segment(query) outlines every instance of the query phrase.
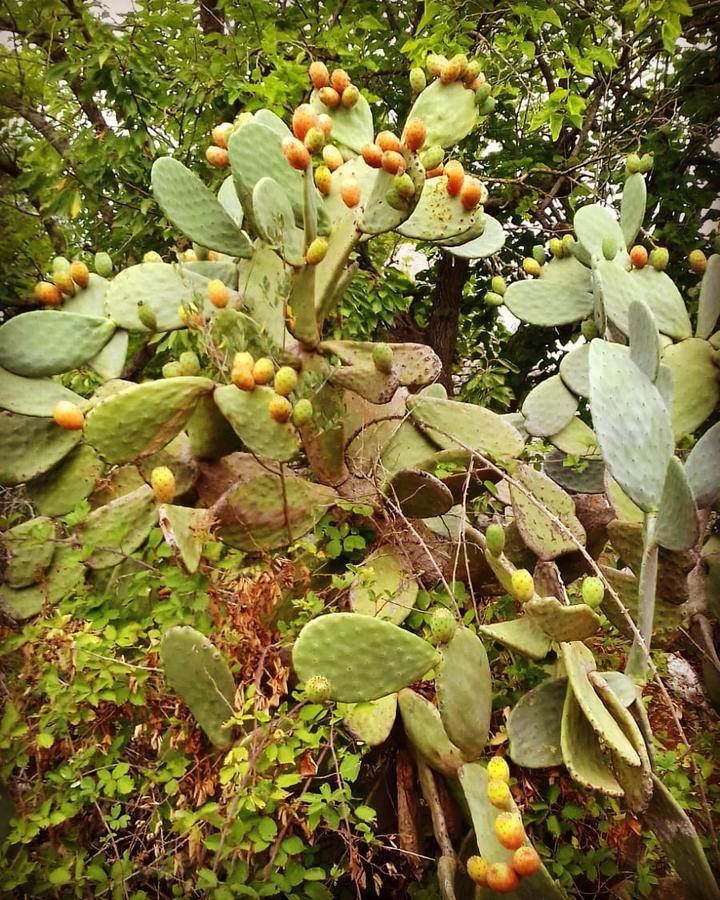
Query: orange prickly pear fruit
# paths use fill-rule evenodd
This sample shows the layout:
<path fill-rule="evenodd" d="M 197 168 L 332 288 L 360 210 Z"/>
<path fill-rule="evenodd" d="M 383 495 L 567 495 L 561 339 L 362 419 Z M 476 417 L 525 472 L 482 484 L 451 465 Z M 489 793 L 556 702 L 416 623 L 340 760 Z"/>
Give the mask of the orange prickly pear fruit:
<path fill-rule="evenodd" d="M 401 153 L 390 150 L 385 150 L 382 155 L 382 168 L 387 172 L 394 175 L 401 174 L 405 171 L 406 164 L 404 158 Z"/>
<path fill-rule="evenodd" d="M 292 405 L 286 397 L 275 393 L 270 400 L 268 409 L 270 415 L 273 420 L 279 423 L 284 423 L 288 421 L 292 411 Z"/>
<path fill-rule="evenodd" d="M 314 61 L 309 67 L 308 73 L 313 87 L 317 92 L 330 84 L 330 74 L 328 68 L 322 61 Z"/>
<path fill-rule="evenodd" d="M 351 84 L 342 91 L 341 100 L 343 107 L 350 109 L 356 104 L 359 99 L 360 95 L 358 88 L 354 85 Z"/>
<path fill-rule="evenodd" d="M 493 806 L 500 809 L 506 809 L 510 803 L 511 797 L 511 793 L 508 784 L 504 780 L 496 779 L 492 779 L 488 781 L 488 798 Z"/>
<path fill-rule="evenodd" d="M 634 245 L 630 251 L 630 259 L 633 266 L 639 269 L 644 267 L 648 261 L 648 252 L 646 248 L 641 245 Z"/>
<path fill-rule="evenodd" d="M 281 148 L 284 155 L 293 168 L 300 171 L 305 171 L 310 163 L 311 158 L 308 150 L 298 138 L 288 136 L 282 140 Z"/>
<path fill-rule="evenodd" d="M 298 400 L 293 410 L 293 422 L 297 427 L 301 427 L 309 422 L 313 418 L 314 412 L 311 401 L 307 398 L 303 398 Z"/>
<path fill-rule="evenodd" d="M 286 397 L 295 390 L 298 380 L 297 374 L 295 370 L 288 366 L 283 366 L 275 373 L 274 386 L 276 394 Z"/>
<path fill-rule="evenodd" d="M 522 603 L 529 601 L 534 596 L 534 583 L 533 578 L 529 571 L 525 569 L 518 569 L 511 575 L 511 585 L 513 598 Z"/>
<path fill-rule="evenodd" d="M 537 872 L 541 865 L 541 861 L 538 853 L 532 846 L 521 846 L 514 852 L 512 860 L 512 867 L 518 876 L 524 877 L 533 875 Z"/>
<path fill-rule="evenodd" d="M 438 166 L 430 170 L 427 170 L 425 175 L 426 179 L 429 179 L 441 176 L 444 172 L 444 166 L 441 162 Z"/>
<path fill-rule="evenodd" d="M 351 84 L 351 80 L 349 75 L 343 68 L 335 68 L 330 75 L 330 81 L 332 88 L 340 94 L 342 94 Z"/>
<path fill-rule="evenodd" d="M 212 305 L 218 308 L 224 308 L 228 305 L 229 293 L 227 286 L 220 279 L 213 279 L 208 282 L 207 287 L 208 297 Z"/>
<path fill-rule="evenodd" d="M 361 149 L 361 154 L 365 163 L 372 168 L 380 168 L 382 164 L 383 151 L 376 143 L 367 143 Z"/>
<path fill-rule="evenodd" d="M 57 425 L 66 430 L 82 430 L 84 423 L 84 415 L 81 409 L 75 404 L 69 401 L 62 401 L 58 402 L 53 409 L 52 414 L 53 419 Z"/>
<path fill-rule="evenodd" d="M 52 279 L 55 285 L 61 290 L 63 294 L 73 297 L 76 291 L 74 282 L 69 271 L 57 271 L 53 273 Z"/>
<path fill-rule="evenodd" d="M 696 274 L 702 274 L 705 272 L 707 265 L 707 259 L 703 251 L 699 249 L 694 249 L 688 256 L 688 263 L 691 271 Z"/>
<path fill-rule="evenodd" d="M 361 191 L 359 182 L 353 178 L 345 181 L 341 187 L 341 197 L 346 206 L 350 208 L 357 206 L 361 198 Z"/>
<path fill-rule="evenodd" d="M 426 138 L 426 128 L 424 122 L 418 118 L 414 118 L 408 122 L 403 133 L 403 141 L 410 151 L 417 151 L 421 149 L 425 142 Z"/>
<path fill-rule="evenodd" d="M 510 778 L 510 770 L 508 764 L 504 758 L 500 756 L 495 756 L 488 762 L 487 771 L 488 779 L 501 781 L 507 784 Z"/>
<path fill-rule="evenodd" d="M 460 78 L 464 69 L 459 55 L 453 57 L 443 65 L 440 70 L 440 79 L 443 84 L 449 84 Z M 465 57 L 465 65 L 467 64 Z"/>
<path fill-rule="evenodd" d="M 229 165 L 229 155 L 227 150 L 221 147 L 214 145 L 212 145 L 207 148 L 205 153 L 207 161 L 213 166 L 217 168 L 227 168 Z"/>
<path fill-rule="evenodd" d="M 488 868 L 486 878 L 486 882 L 487 886 L 498 893 L 510 893 L 518 887 L 519 879 L 516 873 L 510 866 L 505 863 L 493 863 Z"/>
<path fill-rule="evenodd" d="M 266 357 L 262 357 L 255 362 L 252 371 L 253 377 L 256 384 L 264 385 L 272 381 L 275 373 L 275 368 L 271 359 Z"/>
<path fill-rule="evenodd" d="M 328 242 L 326 238 L 322 237 L 317 237 L 309 245 L 306 252 L 305 258 L 308 265 L 315 265 L 321 262 L 325 257 L 328 247 Z"/>
<path fill-rule="evenodd" d="M 70 267 L 70 274 L 74 282 L 81 288 L 85 288 L 89 285 L 90 273 L 88 267 L 83 261 L 73 261 Z"/>
<path fill-rule="evenodd" d="M 488 864 L 486 860 L 476 854 L 468 858 L 466 864 L 467 873 L 473 882 L 478 885 L 484 886 L 487 882 L 487 876 Z"/>
<path fill-rule="evenodd" d="M 314 176 L 315 184 L 322 195 L 327 196 L 331 193 L 332 177 L 331 171 L 326 165 L 321 165 L 315 171 Z"/>
<path fill-rule="evenodd" d="M 341 96 L 333 87 L 325 86 L 320 89 L 317 93 L 318 97 L 323 104 L 329 108 L 335 108 L 341 103 Z"/>
<path fill-rule="evenodd" d="M 165 466 L 154 467 L 151 473 L 151 486 L 155 497 L 158 502 L 166 504 L 172 503 L 175 495 L 175 477 L 171 469 Z"/>
<path fill-rule="evenodd" d="M 187 249 L 183 255 L 183 259 L 187 262 L 194 262 L 198 260 L 197 253 L 192 249 Z"/>
<path fill-rule="evenodd" d="M 303 141 L 308 131 L 312 128 L 318 126 L 318 115 L 314 108 L 309 104 L 302 104 L 294 110 L 292 118 L 292 130 L 294 135 L 298 140 Z"/>
<path fill-rule="evenodd" d="M 447 178 L 446 191 L 451 196 L 456 196 L 461 192 L 465 177 L 464 169 L 459 160 L 450 160 L 445 164 L 444 173 Z"/>
<path fill-rule="evenodd" d="M 331 144 L 324 147 L 322 153 L 323 160 L 326 166 L 332 171 L 334 171 L 342 165 L 344 161 L 340 150 L 334 145 Z"/>
<path fill-rule="evenodd" d="M 41 303 L 47 306 L 59 306 L 62 301 L 62 293 L 56 285 L 50 282 L 44 281 L 40 281 L 34 285 L 34 295 Z"/>
<path fill-rule="evenodd" d="M 326 140 L 323 130 L 316 125 L 308 130 L 304 139 L 304 144 L 310 153 L 314 155 L 320 153 L 325 145 Z"/>
<path fill-rule="evenodd" d="M 531 257 L 528 257 L 523 260 L 522 267 L 525 272 L 533 277 L 539 277 L 541 273 L 541 266 L 538 261 Z"/>
<path fill-rule="evenodd" d="M 483 186 L 479 180 L 471 176 L 465 176 L 460 192 L 460 199 L 464 209 L 469 211 L 477 207 L 481 200 L 483 192 Z"/>
<path fill-rule="evenodd" d="M 521 818 L 519 814 L 514 812 L 500 812 L 495 820 L 494 827 L 495 834 L 498 840 L 506 849 L 515 850 L 521 846 L 525 839 L 525 833 Z"/>
<path fill-rule="evenodd" d="M 321 128 L 327 139 L 330 135 L 332 130 L 333 125 L 333 121 L 331 117 L 324 113 L 318 114 L 318 127 Z"/>
<path fill-rule="evenodd" d="M 207 257 L 208 261 L 218 261 L 220 257 L 220 254 L 215 250 L 210 250 L 208 251 L 208 255 Z"/>
<path fill-rule="evenodd" d="M 233 384 L 241 390 L 248 391 L 252 391 L 255 386 L 255 382 L 252 369 L 249 367 L 241 366 L 239 367 L 233 366 L 231 372 L 231 379 Z"/>
<path fill-rule="evenodd" d="M 390 151 L 401 152 L 401 142 L 395 134 L 389 131 L 385 130 L 378 133 L 375 142 L 383 151 Z"/>
<path fill-rule="evenodd" d="M 234 127 L 233 123 L 227 122 L 223 122 L 213 128 L 211 133 L 212 139 L 217 146 L 224 149 L 227 149 L 229 139 L 233 131 Z"/>

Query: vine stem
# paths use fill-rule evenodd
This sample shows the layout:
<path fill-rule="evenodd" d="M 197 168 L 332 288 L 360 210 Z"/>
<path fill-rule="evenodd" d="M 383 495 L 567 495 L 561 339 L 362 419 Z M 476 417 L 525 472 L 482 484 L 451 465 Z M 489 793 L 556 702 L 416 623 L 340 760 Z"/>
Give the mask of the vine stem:
<path fill-rule="evenodd" d="M 652 637 L 656 595 L 659 549 L 655 539 L 656 512 L 646 512 L 644 517 L 643 544 L 638 590 L 638 629 L 640 639 L 635 635 L 626 666 L 626 674 L 637 682 L 644 683 L 647 679 L 649 664 L 649 653 Z"/>

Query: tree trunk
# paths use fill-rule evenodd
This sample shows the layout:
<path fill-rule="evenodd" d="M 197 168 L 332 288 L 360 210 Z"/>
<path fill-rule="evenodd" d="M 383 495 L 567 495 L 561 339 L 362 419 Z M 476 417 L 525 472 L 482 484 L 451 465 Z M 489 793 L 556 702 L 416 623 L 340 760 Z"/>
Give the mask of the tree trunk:
<path fill-rule="evenodd" d="M 439 379 L 446 388 L 449 395 L 453 395 L 452 376 L 452 369 L 457 338 L 458 326 L 463 288 L 467 280 L 469 269 L 469 261 L 443 252 L 438 266 L 437 279 L 433 299 L 433 308 L 425 333 L 425 341 L 438 355 L 442 363 L 442 371 Z"/>

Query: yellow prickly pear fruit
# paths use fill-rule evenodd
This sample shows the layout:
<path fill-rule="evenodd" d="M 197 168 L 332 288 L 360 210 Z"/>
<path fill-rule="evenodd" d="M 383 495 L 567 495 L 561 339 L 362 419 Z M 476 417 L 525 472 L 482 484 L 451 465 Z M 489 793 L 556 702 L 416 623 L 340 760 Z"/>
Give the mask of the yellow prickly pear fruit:
<path fill-rule="evenodd" d="M 251 370 L 253 369 L 255 362 L 253 355 L 246 351 L 235 352 L 232 364 L 233 368 L 247 368 Z"/>
<path fill-rule="evenodd" d="M 113 270 L 113 265 L 111 257 L 105 252 L 97 252 L 94 259 L 94 265 L 96 273 L 102 277 L 109 278 Z"/>
<path fill-rule="evenodd" d="M 435 54 L 431 54 L 427 57 L 426 66 L 428 73 L 434 77 L 439 77 L 443 66 L 447 64 L 448 60 L 444 55 Z"/>
<path fill-rule="evenodd" d="M 314 412 L 311 401 L 307 398 L 303 398 L 298 400 L 293 410 L 293 422 L 297 427 L 301 427 L 313 419 Z"/>
<path fill-rule="evenodd" d="M 182 259 L 186 262 L 194 262 L 198 260 L 197 252 L 193 249 L 187 249 L 182 255 Z"/>
<path fill-rule="evenodd" d="M 208 250 L 207 257 L 208 261 L 218 261 L 220 258 L 220 254 L 215 250 Z"/>
<path fill-rule="evenodd" d="M 62 293 L 56 285 L 50 282 L 44 281 L 40 281 L 34 285 L 34 294 L 39 302 L 47 306 L 59 306 L 62 301 Z"/>
<path fill-rule="evenodd" d="M 315 265 L 319 263 L 325 258 L 328 247 L 328 240 L 324 237 L 317 237 L 309 245 L 306 252 L 305 258 L 308 265 Z"/>
<path fill-rule="evenodd" d="M 229 139 L 233 131 L 234 127 L 233 123 L 227 122 L 223 122 L 213 128 L 211 134 L 214 143 L 220 148 L 227 149 Z"/>
<path fill-rule="evenodd" d="M 458 626 L 456 618 L 450 610 L 444 607 L 438 607 L 431 612 L 428 622 L 430 633 L 429 639 L 431 643 L 436 645 L 450 642 L 456 631 Z"/>
<path fill-rule="evenodd" d="M 419 67 L 415 67 L 410 70 L 409 78 L 411 89 L 414 94 L 418 94 L 424 90 L 426 86 L 426 78 L 424 70 Z"/>
<path fill-rule="evenodd" d="M 548 244 L 549 251 L 555 259 L 560 259 L 564 257 L 565 253 L 562 239 L 557 238 L 551 238 Z"/>
<path fill-rule="evenodd" d="M 58 426 L 67 430 L 82 430 L 84 423 L 84 415 L 81 409 L 75 404 L 69 401 L 59 401 L 53 409 L 52 414 L 53 419 Z"/>
<path fill-rule="evenodd" d="M 529 571 L 525 569 L 518 569 L 511 575 L 511 585 L 513 597 L 519 602 L 524 603 L 532 599 L 534 592 L 534 583 L 533 578 Z"/>
<path fill-rule="evenodd" d="M 340 150 L 334 145 L 330 144 L 325 146 L 322 151 L 323 160 L 326 166 L 332 171 L 340 167 L 344 161 Z"/>
<path fill-rule="evenodd" d="M 511 793 L 507 782 L 499 779 L 492 779 L 488 781 L 487 793 L 490 803 L 497 808 L 502 809 L 506 809 L 511 799 Z"/>
<path fill-rule="evenodd" d="M 426 170 L 432 170 L 438 167 L 443 162 L 444 156 L 444 151 L 442 147 L 438 145 L 432 145 L 421 154 L 421 161 Z"/>
<path fill-rule="evenodd" d="M 211 279 L 207 285 L 207 292 L 209 300 L 214 307 L 221 309 L 227 306 L 229 298 L 229 292 L 227 286 L 219 279 Z"/>
<path fill-rule="evenodd" d="M 322 195 L 327 196 L 331 193 L 332 177 L 331 170 L 326 165 L 321 165 L 315 171 L 314 176 L 315 184 Z"/>
<path fill-rule="evenodd" d="M 254 120 L 254 113 L 247 111 L 243 111 L 236 116 L 234 122 L 234 127 L 239 128 Z"/>
<path fill-rule="evenodd" d="M 572 248 L 576 242 L 574 236 L 571 234 L 564 234 L 562 240 L 563 248 L 566 254 L 570 253 Z"/>
<path fill-rule="evenodd" d="M 498 840 L 506 849 L 515 850 L 522 845 L 525 839 L 525 832 L 520 815 L 514 812 L 501 812 L 496 818 L 494 825 L 495 834 Z"/>
<path fill-rule="evenodd" d="M 640 167 L 639 171 L 643 174 L 649 172 L 653 168 L 654 162 L 654 157 L 652 153 L 646 153 L 641 156 L 640 162 Z"/>
<path fill-rule="evenodd" d="M 329 701 L 331 694 L 331 686 L 329 681 L 325 676 L 319 675 L 310 677 L 305 685 L 305 694 L 308 700 L 312 703 L 323 703 Z"/>
<path fill-rule="evenodd" d="M 503 297 L 505 293 L 507 288 L 505 280 L 501 275 L 495 275 L 491 280 L 491 289 L 496 293 Z"/>
<path fill-rule="evenodd" d="M 192 351 L 186 351 L 181 353 L 178 360 L 181 368 L 181 375 L 186 376 L 197 376 L 201 369 L 199 360 L 196 353 Z"/>
<path fill-rule="evenodd" d="M 81 261 L 73 261 L 70 267 L 70 274 L 73 280 L 79 287 L 84 288 L 88 286 L 90 278 L 90 273 L 86 264 Z"/>
<path fill-rule="evenodd" d="M 273 361 L 270 358 L 264 357 L 258 359 L 255 363 L 252 370 L 253 377 L 256 384 L 263 385 L 270 383 L 274 377 L 275 369 Z"/>
<path fill-rule="evenodd" d="M 488 762 L 487 771 L 488 779 L 492 781 L 501 781 L 507 784 L 510 778 L 510 770 L 507 762 L 504 757 L 499 756 L 495 756 Z"/>
<path fill-rule="evenodd" d="M 626 159 L 626 169 L 629 174 L 634 174 L 642 171 L 641 157 L 636 153 L 630 153 Z"/>
<path fill-rule="evenodd" d="M 326 141 L 326 137 L 324 131 L 318 126 L 314 126 L 309 129 L 306 134 L 303 141 L 306 148 L 310 154 L 315 155 L 320 153 L 325 145 Z"/>
<path fill-rule="evenodd" d="M 162 374 L 164 378 L 170 378 L 177 377 L 181 375 L 180 365 L 178 361 L 171 361 L 163 365 L 162 370 Z"/>
<path fill-rule="evenodd" d="M 496 292 L 492 291 L 487 291 L 483 297 L 485 304 L 491 307 L 498 307 L 503 305 L 504 301 L 502 296 Z"/>
<path fill-rule="evenodd" d="M 669 262 L 669 252 L 667 248 L 657 247 L 651 251 L 649 259 L 650 264 L 656 271 L 663 271 L 666 269 Z"/>
<path fill-rule="evenodd" d="M 165 466 L 159 466 L 152 469 L 150 481 L 152 489 L 156 500 L 161 503 L 168 504 L 172 503 L 175 495 L 175 476 L 171 469 Z"/>
<path fill-rule="evenodd" d="M 53 259 L 52 266 L 52 272 L 61 271 L 70 271 L 71 264 L 67 258 L 63 256 L 57 256 Z"/>
<path fill-rule="evenodd" d="M 522 267 L 525 273 L 533 277 L 539 277 L 541 273 L 541 265 L 537 260 L 531 257 L 527 257 L 523 260 Z"/>
<path fill-rule="evenodd" d="M 151 307 L 142 301 L 139 301 L 137 313 L 141 324 L 151 331 L 157 330 L 157 321 L 156 316 Z"/>
<path fill-rule="evenodd" d="M 476 60 L 473 60 L 468 63 L 464 72 L 461 77 L 463 81 L 466 85 L 471 85 L 478 77 L 481 73 L 481 66 L 480 62 Z"/>
<path fill-rule="evenodd" d="M 289 400 L 285 396 L 275 393 L 270 400 L 268 408 L 270 416 L 273 420 L 279 423 L 286 423 L 290 417 L 292 410 L 292 406 Z"/>
<path fill-rule="evenodd" d="M 63 294 L 70 296 L 74 296 L 76 291 L 74 282 L 69 271 L 57 271 L 53 273 L 52 278 L 55 286 L 59 288 Z"/>
<path fill-rule="evenodd" d="M 352 108 L 356 104 L 359 99 L 360 95 L 359 89 L 354 85 L 350 84 L 342 91 L 341 98 L 342 106 L 348 109 Z"/>
<path fill-rule="evenodd" d="M 238 367 L 233 366 L 231 373 L 231 378 L 232 382 L 238 389 L 246 391 L 252 391 L 255 386 L 255 382 L 251 368 L 243 366 Z"/>
<path fill-rule="evenodd" d="M 703 251 L 699 249 L 694 249 L 688 256 L 688 264 L 691 271 L 696 274 L 702 274 L 705 272 L 707 265 L 707 259 Z"/>
<path fill-rule="evenodd" d="M 297 385 L 298 379 L 296 371 L 292 368 L 288 366 L 281 366 L 275 374 L 274 383 L 274 387 L 276 394 L 286 397 L 294 391 Z"/>
<path fill-rule="evenodd" d="M 486 885 L 487 881 L 487 876 L 488 864 L 485 859 L 478 855 L 474 855 L 467 858 L 466 867 L 468 875 L 475 884 L 482 886 Z"/>
<path fill-rule="evenodd" d="M 152 250 L 147 252 L 143 255 L 143 263 L 159 263 L 163 262 L 161 255 L 157 252 Z"/>

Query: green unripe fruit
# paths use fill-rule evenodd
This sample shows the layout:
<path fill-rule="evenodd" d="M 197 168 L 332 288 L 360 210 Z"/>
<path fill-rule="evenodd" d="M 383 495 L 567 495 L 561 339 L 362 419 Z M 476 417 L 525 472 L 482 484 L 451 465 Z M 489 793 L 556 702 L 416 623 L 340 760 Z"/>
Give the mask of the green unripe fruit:
<path fill-rule="evenodd" d="M 477 60 L 473 60 L 468 63 L 462 78 L 466 84 L 470 84 L 481 74 L 481 63 Z"/>
<path fill-rule="evenodd" d="M 447 643 L 451 640 L 457 630 L 458 624 L 452 612 L 444 607 L 437 607 L 429 614 L 428 623 L 430 631 L 430 642 L 435 645 Z"/>
<path fill-rule="evenodd" d="M 483 116 L 487 116 L 491 114 L 494 110 L 496 105 L 496 100 L 493 96 L 488 96 L 479 106 L 478 111 L 479 115 Z"/>
<path fill-rule="evenodd" d="M 412 92 L 418 94 L 424 90 L 426 86 L 426 78 L 424 70 L 419 67 L 415 67 L 410 70 L 409 79 Z"/>
<path fill-rule="evenodd" d="M 511 591 L 515 600 L 522 603 L 529 601 L 534 596 L 534 583 L 533 578 L 529 571 L 525 569 L 518 569 L 511 575 Z"/>
<path fill-rule="evenodd" d="M 56 256 L 53 260 L 52 264 L 52 268 L 53 272 L 70 272 L 70 263 L 68 259 L 63 256 Z"/>
<path fill-rule="evenodd" d="M 602 245 L 602 250 L 604 258 L 609 261 L 613 260 L 617 254 L 617 242 L 615 238 L 611 236 L 607 236 L 603 238 Z"/>
<path fill-rule="evenodd" d="M 305 146 L 310 153 L 314 155 L 319 154 L 325 145 L 326 141 L 326 136 L 323 130 L 316 126 L 312 126 L 307 132 L 304 139 Z"/>
<path fill-rule="evenodd" d="M 505 280 L 501 275 L 495 275 L 491 280 L 491 289 L 494 293 L 498 294 L 502 297 L 505 294 L 507 287 Z"/>
<path fill-rule="evenodd" d="M 312 420 L 314 413 L 313 407 L 311 402 L 308 398 L 303 398 L 298 400 L 293 409 L 293 422 L 298 428 L 306 424 Z"/>
<path fill-rule="evenodd" d="M 636 153 L 630 153 L 626 160 L 626 169 L 629 174 L 634 174 L 642 171 L 642 165 L 640 156 Z"/>
<path fill-rule="evenodd" d="M 583 580 L 581 591 L 583 601 L 589 606 L 594 609 L 601 605 L 604 595 L 604 585 L 600 578 L 591 575 Z"/>
<path fill-rule="evenodd" d="M 164 378 L 171 378 L 178 377 L 182 375 L 181 367 L 179 361 L 171 361 L 162 366 L 162 374 Z"/>
<path fill-rule="evenodd" d="M 95 255 L 94 264 L 96 273 L 105 278 L 110 277 L 113 271 L 113 265 L 111 257 L 106 252 L 100 252 Z"/>
<path fill-rule="evenodd" d="M 548 248 L 550 252 L 555 259 L 560 259 L 564 257 L 565 251 L 562 240 L 558 238 L 551 238 L 548 244 Z"/>
<path fill-rule="evenodd" d="M 492 90 L 491 85 L 487 82 L 483 82 L 477 89 L 475 93 L 475 101 L 477 106 L 481 106 L 490 98 L 491 90 Z"/>
<path fill-rule="evenodd" d="M 413 198 L 415 194 L 415 185 L 410 175 L 405 173 L 394 176 L 393 186 L 398 195 L 405 200 L 409 200 Z"/>
<path fill-rule="evenodd" d="M 503 526 L 497 523 L 493 523 L 487 526 L 485 537 L 487 550 L 494 556 L 499 556 L 503 551 L 505 544 L 505 534 Z"/>
<path fill-rule="evenodd" d="M 325 703 L 330 699 L 331 693 L 331 686 L 329 681 L 325 676 L 317 675 L 308 679 L 305 685 L 305 697 L 312 703 Z"/>
<path fill-rule="evenodd" d="M 432 145 L 429 148 L 422 152 L 420 158 L 422 163 L 426 170 L 431 171 L 439 166 L 443 162 L 444 156 L 444 151 L 442 147 L 438 145 Z"/>
<path fill-rule="evenodd" d="M 147 251 L 143 256 L 143 263 L 159 263 L 163 262 L 161 255 L 155 251 Z"/>
<path fill-rule="evenodd" d="M 138 306 L 138 317 L 140 321 L 145 327 L 151 331 L 157 331 L 157 320 L 154 312 L 151 307 L 146 304 L 147 303 L 140 302 Z"/>
<path fill-rule="evenodd" d="M 593 318 L 589 318 L 584 320 L 581 325 L 581 333 L 582 335 L 588 343 L 595 338 L 599 337 L 599 331 Z"/>
<path fill-rule="evenodd" d="M 541 265 L 545 264 L 546 259 L 545 248 L 541 245 L 535 245 L 532 249 L 532 255 L 535 260 Z"/>
<path fill-rule="evenodd" d="M 639 171 L 642 173 L 647 173 L 653 168 L 654 164 L 654 156 L 650 153 L 646 153 L 641 157 L 640 162 L 640 167 Z"/>
<path fill-rule="evenodd" d="M 392 370 L 393 360 L 393 348 L 386 344 L 379 344 L 374 347 L 372 357 L 375 368 L 380 372 L 386 374 L 390 374 Z"/>
<path fill-rule="evenodd" d="M 669 252 L 667 248 L 662 248 L 658 247 L 651 251 L 649 259 L 650 264 L 656 271 L 663 271 L 666 269 L 669 262 Z"/>
<path fill-rule="evenodd" d="M 484 301 L 487 306 L 494 307 L 498 307 L 503 305 L 504 301 L 502 296 L 496 292 L 492 291 L 489 291 L 484 294 Z"/>
<path fill-rule="evenodd" d="M 400 211 L 406 211 L 408 207 L 407 201 L 402 197 L 400 195 L 395 187 L 391 187 L 385 194 L 385 202 L 393 209 Z"/>
<path fill-rule="evenodd" d="M 707 259 L 703 251 L 699 249 L 694 249 L 688 256 L 688 263 L 691 271 L 696 274 L 704 274 L 707 264 Z"/>
<path fill-rule="evenodd" d="M 199 360 L 195 352 L 191 351 L 185 351 L 179 355 L 179 362 L 181 370 L 181 374 L 184 376 L 197 376 L 200 372 L 201 369 Z"/>
<path fill-rule="evenodd" d="M 296 371 L 292 368 L 287 366 L 282 366 L 275 375 L 274 384 L 275 392 L 281 396 L 286 397 L 295 390 L 298 380 Z"/>
<path fill-rule="evenodd" d="M 522 267 L 525 272 L 533 277 L 539 277 L 541 273 L 541 265 L 535 258 L 528 257 L 523 260 Z"/>

